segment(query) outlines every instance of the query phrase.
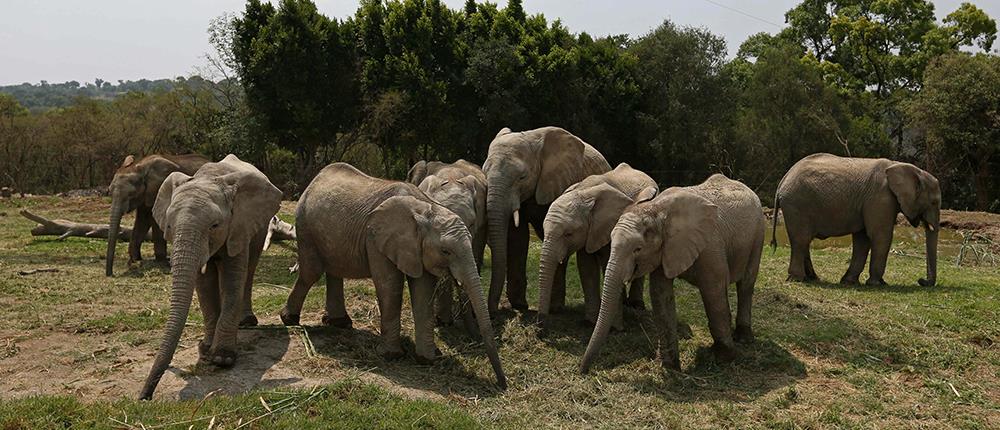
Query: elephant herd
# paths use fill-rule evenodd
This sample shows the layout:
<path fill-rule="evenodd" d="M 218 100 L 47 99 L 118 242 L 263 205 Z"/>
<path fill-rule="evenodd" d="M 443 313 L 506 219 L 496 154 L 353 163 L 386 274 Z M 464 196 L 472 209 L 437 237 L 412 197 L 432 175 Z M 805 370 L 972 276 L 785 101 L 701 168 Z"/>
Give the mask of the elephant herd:
<path fill-rule="evenodd" d="M 537 324 L 542 337 L 549 329 L 549 316 L 564 307 L 567 260 L 575 253 L 585 305 L 585 319 L 595 326 L 579 369 L 586 374 L 612 329 L 623 329 L 623 306 L 644 308 L 642 288 L 647 277 L 652 315 L 659 329 L 659 354 L 665 367 L 680 369 L 673 282 L 681 278 L 700 290 L 717 358 L 729 361 L 737 356 L 736 343 L 752 343 L 751 304 L 765 238 L 766 223 L 759 197 L 746 185 L 717 173 L 698 185 L 661 190 L 650 176 L 623 163 L 613 169 L 598 150 L 562 128 L 547 127 L 521 132 L 502 129 L 491 143 L 483 168 L 463 160 L 452 163 L 419 161 L 412 167 L 405 182 L 374 178 L 345 163 L 334 163 L 321 170 L 300 196 L 295 214 L 298 246 L 298 277 L 279 318 L 285 325 L 298 325 L 307 291 L 324 275 L 327 287 L 322 324 L 343 328 L 352 327 L 344 296 L 344 279 L 372 279 L 380 313 L 380 352 L 387 360 L 404 356 L 400 334 L 404 284 L 408 288 L 413 317 L 416 360 L 426 363 L 438 357 L 433 327 L 458 321 L 481 339 L 500 388 L 507 385 L 492 326 L 504 289 L 512 309 L 528 309 L 526 293 L 529 224 L 541 241 Z M 129 245 L 129 262 L 140 259 L 139 244 L 151 227 L 156 259 L 166 259 L 165 239 L 173 244 L 170 307 L 164 337 L 139 397 L 148 400 L 170 363 L 184 327 L 194 292 L 198 294 L 205 332 L 198 348 L 200 359 L 226 368 L 235 362 L 238 326 L 258 323 L 251 306 L 251 287 L 269 222 L 279 209 L 282 193 L 258 169 L 232 155 L 214 163 L 198 156 L 152 156 L 139 161 L 127 157 L 112 183 L 111 229 L 118 229 L 123 213 L 136 210 L 136 227 Z M 841 283 L 856 283 L 870 255 L 868 284 L 881 286 L 896 217 L 900 211 L 912 225 L 924 224 L 927 236 L 927 276 L 918 282 L 926 287 L 936 283 L 936 247 L 941 197 L 937 179 L 913 165 L 882 159 L 845 158 L 819 153 L 797 162 L 779 183 L 775 197 L 774 229 L 779 209 L 783 212 L 792 250 L 788 279 L 802 281 L 817 279 L 808 250 L 811 239 L 852 234 L 854 255 Z M 486 244 L 491 248 L 491 280 L 487 291 L 479 280 Z M 737 309 L 734 328 L 726 290 L 736 283 Z M 109 236 L 107 274 L 112 275 L 116 233 Z"/>

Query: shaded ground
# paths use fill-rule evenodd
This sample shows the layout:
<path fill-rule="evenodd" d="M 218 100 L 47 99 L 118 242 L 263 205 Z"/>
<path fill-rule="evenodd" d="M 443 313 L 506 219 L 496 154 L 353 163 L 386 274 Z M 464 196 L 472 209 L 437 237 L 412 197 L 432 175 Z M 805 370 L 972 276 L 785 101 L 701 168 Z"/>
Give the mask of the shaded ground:
<path fill-rule="evenodd" d="M 709 352 L 710 338 L 699 296 L 688 286 L 678 287 L 678 313 L 692 326 L 693 338 L 681 342 L 683 373 L 663 372 L 654 356 L 654 330 L 646 312 L 628 311 L 626 332 L 613 334 L 590 376 L 580 376 L 576 370 L 591 330 L 581 325 L 582 297 L 572 266 L 567 311 L 555 317 L 550 337 L 540 341 L 529 324 L 534 315 L 503 311 L 497 327 L 502 336 L 501 355 L 512 388 L 497 393 L 482 347 L 453 328 L 438 329 L 438 343 L 445 356 L 432 366 L 415 365 L 412 356 L 388 363 L 375 352 L 379 315 L 369 281 L 348 281 L 346 288 L 354 330 L 319 327 L 324 290 L 322 281 L 310 292 L 302 319 L 306 330 L 278 326 L 277 314 L 295 278 L 286 269 L 294 263 L 294 249 L 276 244 L 263 257 L 253 303 L 264 327 L 240 332 L 240 355 L 236 367 L 226 370 L 196 365 L 201 322 L 195 303 L 180 348 L 156 393 L 158 399 L 190 399 L 146 407 L 116 399 L 135 396 L 152 361 L 166 314 L 170 274 L 150 261 L 128 269 L 120 258 L 114 279 L 103 276 L 104 242 L 98 240 L 33 238 L 28 233 L 32 223 L 16 214 L 24 206 L 39 214 L 85 222 L 106 222 L 107 198 L 40 198 L 0 200 L 0 384 L 0 426 L 14 415 L 63 401 L 19 400 L 36 394 L 73 396 L 105 414 L 93 418 L 103 426 L 113 425 L 104 409 L 121 410 L 149 424 L 168 416 L 195 417 L 236 404 L 253 413 L 226 415 L 232 421 L 265 413 L 253 393 L 297 389 L 348 381 L 374 386 L 400 398 L 433 402 L 416 404 L 392 402 L 386 408 L 428 410 L 435 404 L 471 417 L 480 425 L 510 427 L 537 422 L 547 426 L 776 427 L 877 427 L 1000 428 L 1000 275 L 995 267 L 958 267 L 942 259 L 938 287 L 926 288 L 915 286 L 923 270 L 922 248 L 913 246 L 891 256 L 886 278 L 892 285 L 883 288 L 845 287 L 829 283 L 799 284 L 784 282 L 788 248 L 765 252 L 755 297 L 754 324 L 758 342 L 742 350 L 743 358 L 732 364 L 716 362 Z M 850 250 L 834 244 L 816 250 L 814 260 L 822 280 L 835 282 L 846 268 Z M 944 212 L 944 226 L 988 232 L 1000 225 L 1000 215 Z M 199 402 L 210 393 L 238 395 L 204 407 Z M 59 270 L 23 276 L 17 272 L 40 267 Z M 293 203 L 284 204 L 281 217 L 292 222 Z M 408 310 L 404 311 L 404 333 L 413 329 Z M 332 396 L 329 405 L 354 397 L 343 393 Z M 531 271 L 537 262 L 537 242 L 532 245 Z M 529 301 L 536 303 L 536 289 L 531 285 Z M 357 408 L 371 407 L 364 396 Z M 126 256 L 124 243 L 117 255 Z"/>

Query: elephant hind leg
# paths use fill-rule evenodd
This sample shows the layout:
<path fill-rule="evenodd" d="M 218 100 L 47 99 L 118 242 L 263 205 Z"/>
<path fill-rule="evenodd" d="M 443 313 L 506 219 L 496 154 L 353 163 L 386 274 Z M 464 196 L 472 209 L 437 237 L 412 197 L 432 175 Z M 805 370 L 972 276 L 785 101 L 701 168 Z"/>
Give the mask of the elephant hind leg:
<path fill-rule="evenodd" d="M 811 249 L 807 246 L 805 250 L 805 265 L 806 281 L 815 281 L 819 279 L 819 278 L 814 268 L 813 263 L 811 259 Z"/>
<path fill-rule="evenodd" d="M 809 255 L 809 245 L 811 241 L 807 236 L 804 238 L 800 236 L 790 236 L 791 248 L 791 255 L 788 273 L 788 280 L 801 282 L 809 280 L 808 275 L 807 262 L 812 259 Z"/>
<path fill-rule="evenodd" d="M 299 268 L 296 282 L 288 298 L 284 307 L 280 312 L 280 317 L 284 325 L 300 325 L 300 315 L 304 302 L 309 291 L 323 273 L 322 263 L 318 254 L 313 247 L 304 242 L 299 242 L 298 251 L 298 264 Z"/>
<path fill-rule="evenodd" d="M 750 266 L 742 278 L 736 283 L 737 289 L 737 305 L 736 328 L 734 335 L 734 340 L 741 343 L 752 343 L 754 339 L 752 328 L 751 318 L 752 308 L 752 298 L 756 281 L 758 276 L 760 259 L 762 247 L 755 247 L 750 260 Z"/>
<path fill-rule="evenodd" d="M 851 285 L 859 283 L 859 277 L 865 266 L 871 246 L 870 241 L 865 231 L 852 233 L 852 255 L 849 267 L 839 282 L 842 284 Z"/>
<path fill-rule="evenodd" d="M 344 279 L 328 272 L 326 274 L 326 283 L 327 287 L 326 291 L 325 312 L 322 318 L 322 324 L 340 328 L 352 328 L 353 325 L 352 320 L 347 312 L 346 307 L 344 289 Z"/>

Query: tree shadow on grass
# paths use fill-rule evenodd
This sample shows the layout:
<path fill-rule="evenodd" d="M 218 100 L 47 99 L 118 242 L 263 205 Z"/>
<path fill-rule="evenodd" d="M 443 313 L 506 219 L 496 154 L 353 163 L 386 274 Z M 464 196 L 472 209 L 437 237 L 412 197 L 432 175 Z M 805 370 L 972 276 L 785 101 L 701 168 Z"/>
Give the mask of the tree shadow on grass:
<path fill-rule="evenodd" d="M 930 293 L 935 294 L 955 292 L 968 289 L 964 286 L 952 285 L 946 285 L 937 284 L 933 286 L 921 286 L 914 281 L 912 284 L 890 284 L 878 286 L 870 286 L 862 282 L 857 284 L 843 284 L 819 280 L 800 283 L 804 286 L 836 290 L 849 290 L 863 292 L 881 292 L 895 294 L 905 293 L 910 294 L 916 293 L 925 294 Z"/>

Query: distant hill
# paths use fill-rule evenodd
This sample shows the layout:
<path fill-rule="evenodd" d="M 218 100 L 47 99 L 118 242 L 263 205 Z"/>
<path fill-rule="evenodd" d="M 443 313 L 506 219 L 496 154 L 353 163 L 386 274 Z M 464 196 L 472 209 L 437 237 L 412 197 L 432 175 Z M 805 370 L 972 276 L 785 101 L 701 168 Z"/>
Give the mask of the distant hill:
<path fill-rule="evenodd" d="M 195 76 L 191 78 L 161 79 L 154 80 L 142 79 L 135 81 L 126 81 L 118 80 L 117 84 L 99 79 L 92 82 L 81 83 L 77 81 L 70 81 L 62 83 L 49 83 L 43 80 L 38 84 L 24 83 L 16 85 L 0 86 L 0 93 L 6 93 L 15 97 L 21 105 L 33 112 L 37 112 L 71 105 L 74 100 L 81 97 L 104 100 L 111 100 L 118 96 L 132 91 L 143 92 L 169 91 L 182 84 L 201 84 L 205 81 L 201 77 Z"/>

